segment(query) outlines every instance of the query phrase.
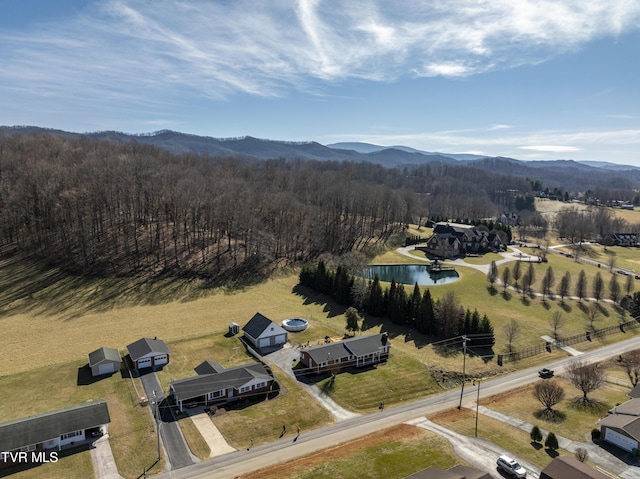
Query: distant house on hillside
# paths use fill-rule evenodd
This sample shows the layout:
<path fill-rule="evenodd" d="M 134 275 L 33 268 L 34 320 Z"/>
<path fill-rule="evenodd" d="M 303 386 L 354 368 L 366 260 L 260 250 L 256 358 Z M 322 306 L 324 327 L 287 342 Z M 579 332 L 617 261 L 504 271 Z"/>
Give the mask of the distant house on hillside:
<path fill-rule="evenodd" d="M 122 359 L 118 350 L 113 348 L 102 347 L 88 354 L 88 363 L 92 373 L 92 376 L 111 374 L 120 370 L 121 363 Z"/>
<path fill-rule="evenodd" d="M 165 342 L 156 338 L 141 338 L 141 339 L 128 345 L 127 348 L 129 355 L 134 366 L 137 370 L 148 368 L 156 368 L 161 367 L 169 363 L 171 353 Z"/>
<path fill-rule="evenodd" d="M 288 338 L 288 332 L 281 326 L 277 324 L 258 312 L 252 318 L 242 329 L 246 341 L 255 349 L 262 354 L 267 351 L 279 348 L 287 342 Z"/>
<path fill-rule="evenodd" d="M 636 233 L 615 233 L 604 236 L 601 240 L 600 243 L 605 246 L 615 246 L 630 247 L 634 247 L 638 246 L 637 237 Z"/>
<path fill-rule="evenodd" d="M 389 357 L 390 345 L 387 335 L 383 333 L 356 337 L 344 340 L 331 342 L 321 345 L 302 349 L 300 353 L 300 363 L 317 373 L 321 373 L 326 371 L 337 372 L 346 367 L 365 367 L 386 361 Z"/>
<path fill-rule="evenodd" d="M 453 258 L 468 253 L 480 253 L 492 249 L 499 249 L 501 245 L 500 240 L 498 236 L 478 229 L 476 226 L 463 224 L 443 222 L 438 222 L 434 228 L 432 236 L 428 238 L 425 244 L 416 246 L 416 249 L 424 251 L 429 254 L 439 257 L 446 258 Z"/>
<path fill-rule="evenodd" d="M 274 381 L 273 375 L 266 369 L 262 363 L 251 363 L 227 369 L 217 363 L 210 361 L 205 361 L 195 368 L 197 376 L 170 382 L 170 391 L 180 411 L 187 405 L 206 405 L 232 401 L 259 394 L 265 394 L 270 391 Z"/>

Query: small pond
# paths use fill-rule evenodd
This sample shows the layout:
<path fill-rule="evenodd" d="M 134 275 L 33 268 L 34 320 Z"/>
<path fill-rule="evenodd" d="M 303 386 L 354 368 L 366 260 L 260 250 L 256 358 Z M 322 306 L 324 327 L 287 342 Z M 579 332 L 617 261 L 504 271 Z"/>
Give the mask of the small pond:
<path fill-rule="evenodd" d="M 366 267 L 363 271 L 362 276 L 367 279 L 373 279 L 377 273 L 381 281 L 386 282 L 391 282 L 393 278 L 398 283 L 413 285 L 417 282 L 418 286 L 426 286 L 448 284 L 458 280 L 459 276 L 456 271 L 448 270 L 436 272 L 430 272 L 426 265 L 380 265 Z"/>

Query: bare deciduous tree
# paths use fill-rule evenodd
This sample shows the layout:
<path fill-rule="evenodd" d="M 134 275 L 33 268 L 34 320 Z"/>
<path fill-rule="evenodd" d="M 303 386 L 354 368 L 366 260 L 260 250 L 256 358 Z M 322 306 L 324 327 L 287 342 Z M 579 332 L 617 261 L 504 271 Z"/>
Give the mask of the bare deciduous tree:
<path fill-rule="evenodd" d="M 544 411 L 547 413 L 553 413 L 553 406 L 554 406 L 564 399 L 565 394 L 564 390 L 557 382 L 550 380 L 541 380 L 535 384 L 533 392 L 534 397 L 545 407 Z"/>
<path fill-rule="evenodd" d="M 576 285 L 576 289 L 575 293 L 581 302 L 585 298 L 586 294 L 587 284 L 586 273 L 582 269 L 579 274 L 578 279 Z"/>
<path fill-rule="evenodd" d="M 506 266 L 502 273 L 503 290 L 506 292 L 506 288 L 508 287 L 510 279 L 510 269 Z"/>
<path fill-rule="evenodd" d="M 621 288 L 618 282 L 617 275 L 613 274 L 611 277 L 609 284 L 609 288 L 610 298 L 614 303 L 617 303 L 620 298 Z"/>
<path fill-rule="evenodd" d="M 626 353 L 622 355 L 622 359 L 621 364 L 630 380 L 632 386 L 635 387 L 640 381 L 640 350 L 635 350 Z"/>
<path fill-rule="evenodd" d="M 489 270 L 487 273 L 487 278 L 490 284 L 491 290 L 495 289 L 494 288 L 494 284 L 496 281 L 498 277 L 498 269 L 497 265 L 495 261 L 492 261 L 490 265 Z"/>
<path fill-rule="evenodd" d="M 575 360 L 568 365 L 566 371 L 568 378 L 573 385 L 583 393 L 583 397 L 579 400 L 584 404 L 588 404 L 592 401 L 588 398 L 588 394 L 601 387 L 605 379 L 605 375 L 601 366 L 597 363 L 588 364 L 580 360 Z"/>
<path fill-rule="evenodd" d="M 503 333 L 506 340 L 508 344 L 508 351 L 512 353 L 513 347 L 513 343 L 517 340 L 520 335 L 521 329 L 519 323 L 514 319 L 513 319 L 505 325 L 503 329 Z"/>
<path fill-rule="evenodd" d="M 553 336 L 556 341 L 559 339 L 559 332 L 565 322 L 565 320 L 560 311 L 555 311 L 552 316 L 550 323 L 553 331 Z"/>
<path fill-rule="evenodd" d="M 557 293 L 560 297 L 563 304 L 564 302 L 564 298 L 569 295 L 570 287 L 571 276 L 568 270 L 561 279 L 559 284 Z"/>
<path fill-rule="evenodd" d="M 596 300 L 597 303 L 601 298 L 602 300 L 602 295 L 604 286 L 604 282 L 602 276 L 598 270 L 594 279 L 593 288 L 593 296 Z"/>
<path fill-rule="evenodd" d="M 586 310 L 586 314 L 589 322 L 589 326 L 591 330 L 594 330 L 594 322 L 595 322 L 599 319 L 601 314 L 600 310 L 598 306 L 594 304 L 591 304 Z"/>

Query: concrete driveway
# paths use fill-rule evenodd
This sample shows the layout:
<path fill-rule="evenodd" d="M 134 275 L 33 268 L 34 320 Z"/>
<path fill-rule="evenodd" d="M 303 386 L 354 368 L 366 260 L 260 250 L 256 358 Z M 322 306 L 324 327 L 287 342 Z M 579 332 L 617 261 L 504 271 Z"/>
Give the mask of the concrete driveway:
<path fill-rule="evenodd" d="M 359 415 L 341 407 L 315 385 L 306 383 L 298 380 L 292 368 L 293 362 L 298 360 L 299 356 L 299 351 L 295 348 L 287 344 L 281 349 L 263 357 L 264 361 L 271 366 L 275 366 L 296 380 L 300 386 L 308 392 L 312 396 L 326 409 L 330 412 L 336 421 L 342 421 Z"/>

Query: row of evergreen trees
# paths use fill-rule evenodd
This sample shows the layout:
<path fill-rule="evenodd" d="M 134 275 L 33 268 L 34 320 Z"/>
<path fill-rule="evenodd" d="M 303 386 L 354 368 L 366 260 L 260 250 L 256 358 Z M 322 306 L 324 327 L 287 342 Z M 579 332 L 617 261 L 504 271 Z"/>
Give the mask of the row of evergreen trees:
<path fill-rule="evenodd" d="M 300 284 L 332 298 L 338 303 L 345 306 L 354 306 L 371 315 L 378 317 L 387 316 L 393 323 L 415 329 L 420 333 L 431 336 L 438 340 L 451 338 L 462 335 L 482 335 L 482 345 L 490 349 L 496 343 L 493 328 L 487 316 L 480 316 L 478 311 L 465 310 L 457 301 L 453 293 L 449 293 L 439 300 L 434 301 L 428 288 L 423 293 L 416 283 L 411 294 L 407 293 L 403 284 L 392 281 L 389 287 L 383 289 L 378 275 L 368 282 L 364 291 L 355 277 L 349 274 L 346 269 L 340 266 L 334 271 L 327 268 L 325 262 L 321 261 L 316 265 L 304 265 L 299 276 Z"/>

